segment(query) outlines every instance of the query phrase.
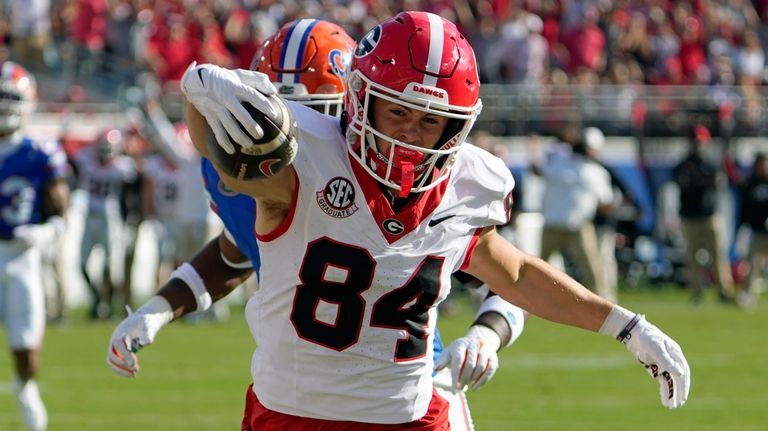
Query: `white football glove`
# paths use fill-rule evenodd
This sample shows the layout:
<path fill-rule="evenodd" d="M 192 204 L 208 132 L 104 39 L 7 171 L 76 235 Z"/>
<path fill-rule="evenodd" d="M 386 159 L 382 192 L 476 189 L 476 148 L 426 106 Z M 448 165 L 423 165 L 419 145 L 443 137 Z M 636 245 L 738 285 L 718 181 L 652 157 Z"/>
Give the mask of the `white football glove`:
<path fill-rule="evenodd" d="M 168 302 L 163 297 L 155 295 L 150 300 L 135 312 L 126 317 L 117 327 L 112 334 L 107 356 L 107 363 L 116 373 L 126 377 L 135 377 L 139 370 L 138 358 L 135 354 L 143 347 L 152 343 L 158 331 L 173 319 L 173 312 Z"/>
<path fill-rule="evenodd" d="M 13 235 L 16 240 L 20 241 L 28 247 L 36 247 L 41 249 L 41 250 L 51 246 L 63 232 L 65 229 L 65 220 L 61 217 L 55 216 L 48 219 L 45 223 L 37 224 L 26 224 L 18 226 L 13 229 Z"/>
<path fill-rule="evenodd" d="M 650 375 L 657 380 L 660 386 L 660 399 L 662 404 L 670 410 L 684 405 L 688 398 L 691 382 L 691 375 L 690 368 L 680 346 L 672 339 L 646 320 L 644 316 L 635 314 L 615 305 L 599 332 L 608 334 L 625 344 L 627 348 L 645 367 Z M 622 321 L 627 323 L 621 325 Z"/>
<path fill-rule="evenodd" d="M 259 111 L 271 117 L 278 115 L 278 107 L 273 106 L 267 97 L 276 94 L 276 90 L 266 74 L 242 69 L 231 70 L 210 64 L 197 65 L 194 61 L 183 74 L 181 81 L 181 89 L 187 98 L 205 118 L 212 130 L 220 146 L 229 154 L 234 154 L 235 148 L 227 136 L 227 132 L 237 144 L 245 148 L 253 145 L 247 133 L 255 139 L 262 139 L 263 130 L 242 105 L 243 101 L 249 103 Z"/>
<path fill-rule="evenodd" d="M 468 385 L 475 391 L 492 378 L 498 367 L 497 351 L 500 346 L 500 339 L 497 333 L 488 327 L 480 325 L 473 325 L 466 335 L 452 342 L 441 354 L 435 364 L 435 370 L 439 371 L 450 364 L 451 376 L 451 381 L 454 390 L 462 390 Z"/>

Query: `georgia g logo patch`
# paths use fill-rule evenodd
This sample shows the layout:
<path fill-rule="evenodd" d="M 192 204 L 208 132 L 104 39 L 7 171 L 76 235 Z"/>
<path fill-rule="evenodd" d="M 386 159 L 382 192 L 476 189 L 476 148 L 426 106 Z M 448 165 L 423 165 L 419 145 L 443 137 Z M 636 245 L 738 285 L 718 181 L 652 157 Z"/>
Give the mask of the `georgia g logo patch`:
<path fill-rule="evenodd" d="M 376 47 L 380 40 L 381 34 L 382 33 L 381 26 L 377 26 L 369 31 L 359 42 L 354 52 L 354 56 L 358 58 L 366 56 L 372 52 Z"/>
<path fill-rule="evenodd" d="M 316 192 L 316 199 L 319 206 L 325 213 L 334 218 L 345 218 L 355 213 L 359 209 L 355 203 L 355 189 L 351 182 L 345 178 L 341 177 L 335 177 L 330 180 L 323 190 Z"/>
<path fill-rule="evenodd" d="M 382 221 L 382 226 L 385 231 L 393 235 L 399 235 L 403 233 L 405 229 L 405 227 L 401 221 L 397 219 L 393 218 L 389 218 Z"/>

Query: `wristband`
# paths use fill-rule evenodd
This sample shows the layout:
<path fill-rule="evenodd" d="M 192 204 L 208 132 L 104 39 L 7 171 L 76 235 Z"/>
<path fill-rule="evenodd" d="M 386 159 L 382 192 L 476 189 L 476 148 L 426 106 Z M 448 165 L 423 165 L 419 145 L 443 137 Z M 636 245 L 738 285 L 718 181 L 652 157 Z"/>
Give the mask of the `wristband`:
<path fill-rule="evenodd" d="M 231 268 L 238 270 L 243 270 L 252 269 L 253 265 L 251 261 L 247 259 L 245 261 L 237 263 L 238 262 L 233 262 L 228 259 L 224 256 L 223 252 L 220 252 L 220 256 L 224 263 Z"/>
<path fill-rule="evenodd" d="M 625 340 L 628 333 L 640 319 L 639 315 L 628 310 L 618 305 L 614 305 L 599 330 L 599 333 L 609 336 L 623 342 Z M 632 323 L 631 327 L 629 327 L 631 322 Z"/>
<path fill-rule="evenodd" d="M 616 338 L 620 342 L 624 343 L 631 338 L 631 331 L 644 316 L 640 314 L 636 314 L 630 321 L 621 331 Z"/>
<path fill-rule="evenodd" d="M 253 265 L 249 258 L 244 261 L 239 263 L 233 262 L 226 258 L 226 257 L 220 249 L 220 255 L 224 263 L 230 267 L 239 270 L 252 269 Z M 229 230 L 225 228 L 223 231 L 225 238 L 233 245 L 237 248 L 237 243 Z"/>
<path fill-rule="evenodd" d="M 164 297 L 158 295 L 154 295 L 134 313 L 137 314 L 157 316 L 158 322 L 162 326 L 173 320 L 173 311 L 169 303 Z"/>
<path fill-rule="evenodd" d="M 525 316 L 522 309 L 506 301 L 498 296 L 494 295 L 485 299 L 480 306 L 475 318 L 475 324 L 483 322 L 478 322 L 478 318 L 482 315 L 489 312 L 497 313 L 508 323 L 510 334 L 509 340 L 500 347 L 507 347 L 513 343 L 523 332 L 525 321 Z"/>
<path fill-rule="evenodd" d="M 193 266 L 186 262 L 172 272 L 169 278 L 176 278 L 184 282 L 189 287 L 195 298 L 197 306 L 196 311 L 202 311 L 207 310 L 212 304 L 212 299 L 209 292 L 208 292 L 202 279 Z"/>

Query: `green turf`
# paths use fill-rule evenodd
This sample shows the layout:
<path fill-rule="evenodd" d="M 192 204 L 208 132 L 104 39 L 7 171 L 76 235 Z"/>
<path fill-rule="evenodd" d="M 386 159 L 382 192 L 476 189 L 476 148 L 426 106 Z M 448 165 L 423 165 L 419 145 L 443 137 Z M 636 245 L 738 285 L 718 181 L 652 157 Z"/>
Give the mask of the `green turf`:
<path fill-rule="evenodd" d="M 768 430 L 768 379 L 766 330 L 768 326 L 768 297 L 756 310 L 745 312 L 709 301 L 694 309 L 677 289 L 658 291 L 645 290 L 621 295 L 625 307 L 642 312 L 683 345 L 693 372 L 693 385 L 689 404 L 677 411 L 668 411 L 658 403 L 658 387 L 620 344 L 598 335 L 534 319 L 529 321 L 523 338 L 499 356 L 502 365 L 493 381 L 481 390 L 470 394 L 470 404 L 479 431 L 506 430 L 600 431 L 604 430 L 741 431 Z M 237 430 L 242 411 L 244 390 L 249 378 L 248 370 L 253 341 L 238 311 L 230 323 L 218 325 L 175 323 L 161 332 L 156 344 L 141 352 L 142 370 L 138 379 L 130 380 L 115 376 L 104 363 L 107 341 L 115 323 L 90 324 L 76 318 L 66 326 L 48 327 L 40 386 L 50 413 L 50 431 L 221 430 Z M 0 355 L 0 431 L 23 431 L 10 390 L 10 366 L 8 354 Z M 446 339 L 462 334 L 473 313 L 464 305 L 455 317 L 445 318 L 441 325 Z M 5 345 L 4 333 L 0 330 L 0 343 Z"/>

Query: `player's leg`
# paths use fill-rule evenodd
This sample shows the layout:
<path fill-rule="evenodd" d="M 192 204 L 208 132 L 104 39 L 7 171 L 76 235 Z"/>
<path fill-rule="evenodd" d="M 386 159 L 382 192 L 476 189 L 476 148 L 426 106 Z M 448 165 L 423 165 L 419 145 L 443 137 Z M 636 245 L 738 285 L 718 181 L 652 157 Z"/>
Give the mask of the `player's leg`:
<path fill-rule="evenodd" d="M 748 308 L 755 305 L 763 288 L 764 281 L 763 276 L 763 270 L 768 252 L 768 234 L 759 232 L 752 232 L 752 236 L 748 253 L 749 273 L 746 283 L 739 294 L 738 302 L 741 307 Z"/>
<path fill-rule="evenodd" d="M 6 264 L 7 289 L 5 309 L 5 319 L 8 335 L 8 341 L 15 363 L 14 390 L 23 421 L 29 430 L 44 430 L 47 426 L 48 417 L 35 378 L 39 369 L 39 351 L 43 338 L 45 323 L 45 301 L 41 278 L 40 257 L 39 251 L 33 248 L 26 249 L 20 248 L 19 254 Z"/>
<path fill-rule="evenodd" d="M 451 377 L 450 368 L 448 367 L 437 372 L 433 378 L 433 384 L 437 393 L 449 403 L 449 420 L 452 431 L 473 431 L 474 427 L 468 403 L 466 398 L 465 391 L 458 391 L 453 388 L 451 384 Z"/>
<path fill-rule="evenodd" d="M 574 256 L 585 279 L 584 284 L 591 289 L 594 289 L 595 293 L 613 302 L 617 302 L 617 292 L 609 289 L 604 277 L 604 273 L 601 268 L 601 261 L 598 241 L 594 225 L 591 223 L 585 223 L 578 232 L 578 238 L 574 252 Z"/>
<path fill-rule="evenodd" d="M 132 306 L 132 301 L 133 297 L 132 292 L 132 271 L 135 255 L 136 240 L 138 235 L 138 225 L 134 223 L 125 223 L 123 255 L 122 269 L 123 273 L 122 278 L 122 301 L 123 305 Z"/>
<path fill-rule="evenodd" d="M 97 243 L 97 239 L 100 231 L 103 227 L 103 219 L 99 217 L 85 217 L 80 247 L 80 268 L 81 274 L 92 297 L 92 304 L 90 308 L 90 318 L 95 319 L 99 318 L 101 312 L 103 300 L 103 295 L 101 289 L 93 281 L 88 270 L 88 261 L 94 248 Z"/>
<path fill-rule="evenodd" d="M 541 243 L 541 247 L 540 256 L 543 260 L 548 261 L 553 253 L 558 250 L 558 247 L 560 242 L 557 234 L 557 230 L 553 228 L 545 226 L 542 230 Z"/>
<path fill-rule="evenodd" d="M 106 225 L 105 236 L 101 239 L 105 241 L 102 245 L 106 253 L 103 279 L 103 283 L 106 294 L 105 299 L 109 307 L 110 315 L 116 311 L 122 313 L 126 305 L 130 303 L 129 293 L 129 289 L 125 287 L 124 273 L 125 241 L 125 224 L 121 216 L 118 212 L 112 213 L 108 212 Z"/>
<path fill-rule="evenodd" d="M 691 299 L 695 304 L 702 300 L 704 286 L 702 278 L 701 267 L 697 258 L 697 252 L 701 247 L 700 240 L 702 235 L 705 234 L 700 227 L 700 223 L 694 220 L 687 219 L 683 219 L 681 223 L 685 245 L 685 267 L 688 283 L 691 288 Z"/>
<path fill-rule="evenodd" d="M 716 280 L 719 285 L 721 299 L 733 300 L 735 293 L 734 283 L 729 259 L 727 253 L 726 229 L 724 219 L 716 214 L 711 219 L 709 226 L 711 232 L 707 236 L 710 242 L 708 250 L 712 256 L 712 263 L 715 274 Z"/>
<path fill-rule="evenodd" d="M 616 240 L 617 236 L 615 228 L 610 225 L 604 225 L 596 228 L 600 255 L 601 259 L 604 281 L 606 284 L 608 291 L 615 292 L 618 296 L 618 263 L 616 257 Z"/>

